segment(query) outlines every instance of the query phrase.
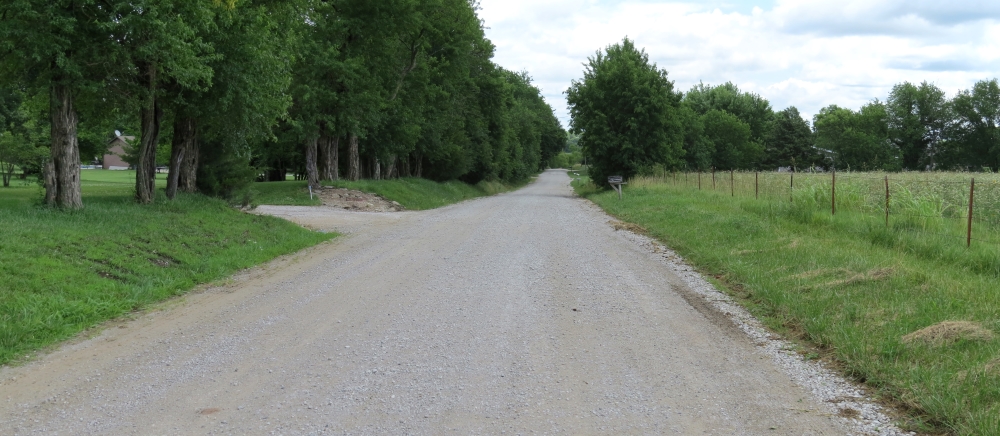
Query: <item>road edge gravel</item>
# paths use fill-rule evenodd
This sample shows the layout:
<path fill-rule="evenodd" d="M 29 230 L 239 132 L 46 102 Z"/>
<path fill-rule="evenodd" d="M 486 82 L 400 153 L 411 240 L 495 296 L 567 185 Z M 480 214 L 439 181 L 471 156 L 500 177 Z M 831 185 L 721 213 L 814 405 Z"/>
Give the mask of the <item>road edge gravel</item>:
<path fill-rule="evenodd" d="M 867 394 L 864 387 L 847 379 L 817 360 L 807 360 L 794 351 L 797 345 L 772 333 L 755 317 L 730 296 L 719 290 L 674 251 L 659 241 L 619 226 L 613 226 L 625 239 L 649 252 L 679 277 L 696 295 L 680 294 L 688 303 L 708 317 L 717 321 L 720 315 L 741 331 L 786 374 L 797 384 L 809 391 L 819 403 L 826 407 L 825 413 L 842 418 L 847 426 L 864 435 L 891 436 L 912 436 L 918 433 L 904 431 L 897 427 L 885 409 Z M 598 205 L 586 199 L 589 205 L 606 214 Z M 608 214 L 609 224 L 618 220 Z M 715 313 L 704 313 L 704 309 L 709 309 Z"/>

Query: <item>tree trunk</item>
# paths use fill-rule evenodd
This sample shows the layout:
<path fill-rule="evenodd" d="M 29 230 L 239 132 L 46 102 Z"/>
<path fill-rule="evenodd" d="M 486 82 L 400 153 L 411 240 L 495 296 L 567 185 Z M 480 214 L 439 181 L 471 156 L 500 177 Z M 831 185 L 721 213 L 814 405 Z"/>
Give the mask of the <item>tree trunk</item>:
<path fill-rule="evenodd" d="M 422 157 L 420 153 L 415 153 L 415 171 L 414 176 L 418 178 L 422 178 Z"/>
<path fill-rule="evenodd" d="M 340 140 L 339 136 L 330 137 L 329 148 L 329 168 L 331 180 L 335 181 L 340 179 L 339 164 L 339 148 Z"/>
<path fill-rule="evenodd" d="M 77 125 L 78 121 L 70 88 L 62 85 L 53 85 L 51 89 L 50 106 L 51 124 L 50 128 L 51 146 L 51 158 L 45 169 L 46 204 L 68 209 L 78 209 L 83 207 L 80 186 L 80 166 L 79 151 L 77 139 Z"/>
<path fill-rule="evenodd" d="M 12 177 L 14 169 L 14 164 L 5 162 L 0 165 L 2 165 L 3 179 L 3 187 L 10 187 L 10 181 Z"/>
<path fill-rule="evenodd" d="M 162 111 L 155 94 L 156 88 L 156 68 L 153 63 L 146 66 L 145 76 L 148 81 L 147 88 L 148 95 L 146 105 L 141 110 L 141 136 L 136 167 L 136 191 L 135 195 L 136 201 L 142 204 L 151 204 L 155 198 L 156 150 L 159 137 L 160 124 L 162 116 Z"/>
<path fill-rule="evenodd" d="M 393 174 L 396 170 L 396 165 L 397 157 L 393 154 L 389 159 L 386 164 L 385 172 L 384 170 L 386 180 L 387 179 L 393 179 Z"/>
<path fill-rule="evenodd" d="M 339 138 L 323 135 L 320 139 L 319 146 L 320 150 L 320 174 L 322 180 L 326 180 L 333 181 L 338 179 L 338 148 Z"/>
<path fill-rule="evenodd" d="M 196 121 L 192 120 L 192 136 L 187 144 L 183 158 L 178 173 L 178 187 L 180 191 L 191 193 L 197 192 L 197 173 L 199 162 L 199 155 L 200 151 L 197 133 L 197 126 Z"/>
<path fill-rule="evenodd" d="M 169 199 L 174 199 L 177 192 L 183 165 L 184 165 L 186 156 L 196 138 L 196 123 L 193 117 L 185 117 L 178 114 L 175 118 L 170 164 L 166 190 L 166 194 Z"/>
<path fill-rule="evenodd" d="M 328 168 L 329 152 L 328 139 L 322 132 L 318 140 L 317 153 L 317 167 L 319 178 L 319 180 L 330 180 Z"/>
<path fill-rule="evenodd" d="M 318 138 L 314 137 L 307 140 L 305 147 L 306 169 L 308 185 L 314 188 L 318 187 L 319 179 L 317 168 L 317 156 Z"/>
<path fill-rule="evenodd" d="M 55 166 L 51 159 L 46 161 L 42 171 L 45 189 L 45 204 L 55 206 L 57 205 L 57 195 L 58 189 L 57 187 Z"/>
<path fill-rule="evenodd" d="M 359 180 L 361 171 L 360 164 L 360 160 L 358 142 L 357 136 L 352 132 L 349 136 L 348 154 L 349 164 L 348 180 L 355 181 Z"/>
<path fill-rule="evenodd" d="M 399 176 L 402 177 L 407 178 L 411 176 L 410 169 L 409 156 L 407 153 L 401 160 L 399 164 Z"/>
<path fill-rule="evenodd" d="M 381 165 L 377 157 L 372 157 L 372 180 L 381 180 Z"/>

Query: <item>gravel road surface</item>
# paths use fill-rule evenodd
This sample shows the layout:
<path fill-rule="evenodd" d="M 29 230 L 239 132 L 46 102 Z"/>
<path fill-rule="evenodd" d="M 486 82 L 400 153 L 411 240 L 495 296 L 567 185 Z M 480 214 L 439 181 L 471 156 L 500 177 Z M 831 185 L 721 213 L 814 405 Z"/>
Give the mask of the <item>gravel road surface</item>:
<path fill-rule="evenodd" d="M 282 216 L 312 228 L 342 231 L 346 236 L 240 274 L 223 284 L 205 288 L 62 347 L 24 366 L 0 369 L 0 434 L 599 434 L 840 435 L 854 433 L 855 426 L 810 391 L 724 314 L 692 299 L 690 285 L 656 253 L 613 229 L 607 217 L 589 202 L 573 197 L 565 171 L 547 171 L 533 184 L 519 191 L 424 212 L 363 213 L 318 207 L 261 207 L 259 212 Z"/>

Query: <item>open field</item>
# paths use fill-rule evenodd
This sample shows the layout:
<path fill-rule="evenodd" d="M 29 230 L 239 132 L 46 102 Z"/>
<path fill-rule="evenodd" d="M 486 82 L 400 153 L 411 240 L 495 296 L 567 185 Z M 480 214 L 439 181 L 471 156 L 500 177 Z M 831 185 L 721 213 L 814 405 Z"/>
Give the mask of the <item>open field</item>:
<path fill-rule="evenodd" d="M 13 183 L 11 188 L 0 188 L 0 363 L 21 360 L 37 349 L 72 336 L 103 321 L 141 308 L 148 304 L 188 291 L 196 285 L 225 277 L 236 271 L 329 239 L 334 235 L 311 232 L 278 218 L 244 214 L 229 207 L 224 202 L 199 195 L 179 195 L 175 201 L 168 202 L 160 191 L 158 202 L 147 207 L 132 203 L 134 171 L 85 170 L 81 172 L 84 211 L 63 212 L 37 206 L 42 194 L 38 185 Z M 158 184 L 162 186 L 164 175 L 159 175 Z"/>
<path fill-rule="evenodd" d="M 884 206 L 885 175 L 876 174 L 837 174 L 837 214 L 833 215 L 828 190 L 832 175 L 795 176 L 795 188 L 790 190 L 789 174 L 767 174 L 776 182 L 767 184 L 759 201 L 754 199 L 754 174 L 734 174 L 732 191 L 728 173 L 718 174 L 714 192 L 711 188 L 711 175 L 702 174 L 702 190 L 697 190 L 696 174 L 680 175 L 629 181 L 622 202 L 610 191 L 598 192 L 585 180 L 573 184 L 577 190 L 620 219 L 640 225 L 725 286 L 770 327 L 813 346 L 803 357 L 825 359 L 850 376 L 878 390 L 885 399 L 912 412 L 912 429 L 967 434 L 1000 434 L 1000 286 L 1000 247 L 989 242 L 997 238 L 988 214 L 995 176 L 976 175 L 977 207 L 983 207 L 982 222 L 975 221 L 973 246 L 966 249 L 961 197 L 941 187 L 968 188 L 968 175 L 938 175 L 940 183 L 932 184 L 924 174 L 890 175 L 890 211 L 890 226 L 885 225 L 885 210 L 879 211 L 875 188 L 864 189 L 880 180 Z M 935 204 L 940 214 L 924 212 L 920 202 Z"/>
<path fill-rule="evenodd" d="M 965 245 L 969 232 L 969 205 L 972 200 L 972 242 L 1000 245 L 1000 175 L 987 173 L 923 172 L 882 173 L 804 173 L 744 172 L 690 173 L 665 173 L 647 180 L 695 190 L 704 190 L 728 194 L 732 197 L 769 199 L 774 202 L 792 202 L 800 213 L 813 212 L 816 219 L 842 212 L 855 212 L 869 217 L 885 226 L 888 211 L 888 227 L 894 231 L 913 230 L 938 238 L 951 238 L 955 244 Z"/>

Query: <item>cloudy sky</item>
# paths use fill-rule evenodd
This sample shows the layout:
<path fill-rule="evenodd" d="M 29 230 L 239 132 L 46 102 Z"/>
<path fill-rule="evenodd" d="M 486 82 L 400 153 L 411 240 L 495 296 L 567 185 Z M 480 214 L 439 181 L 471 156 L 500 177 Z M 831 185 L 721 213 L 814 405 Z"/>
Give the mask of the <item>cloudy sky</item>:
<path fill-rule="evenodd" d="M 643 0 L 482 0 L 480 15 L 488 28 L 487 35 L 496 46 L 495 61 L 509 70 L 528 70 L 566 128 L 570 122 L 563 93 L 574 79 L 582 78 L 583 63 L 598 50 L 629 37 L 662 69 L 666 69 L 678 90 L 686 91 L 700 81 L 713 85 L 730 81 L 769 100 L 776 111 L 794 105 L 809 119 L 822 107 L 833 104 L 854 109 L 873 99 L 885 100 L 894 83 L 932 81 L 950 96 L 980 80 L 1000 77 L 1000 1 L 963 0 L 941 1 L 913 0 L 729 0 L 694 2 Z"/>

